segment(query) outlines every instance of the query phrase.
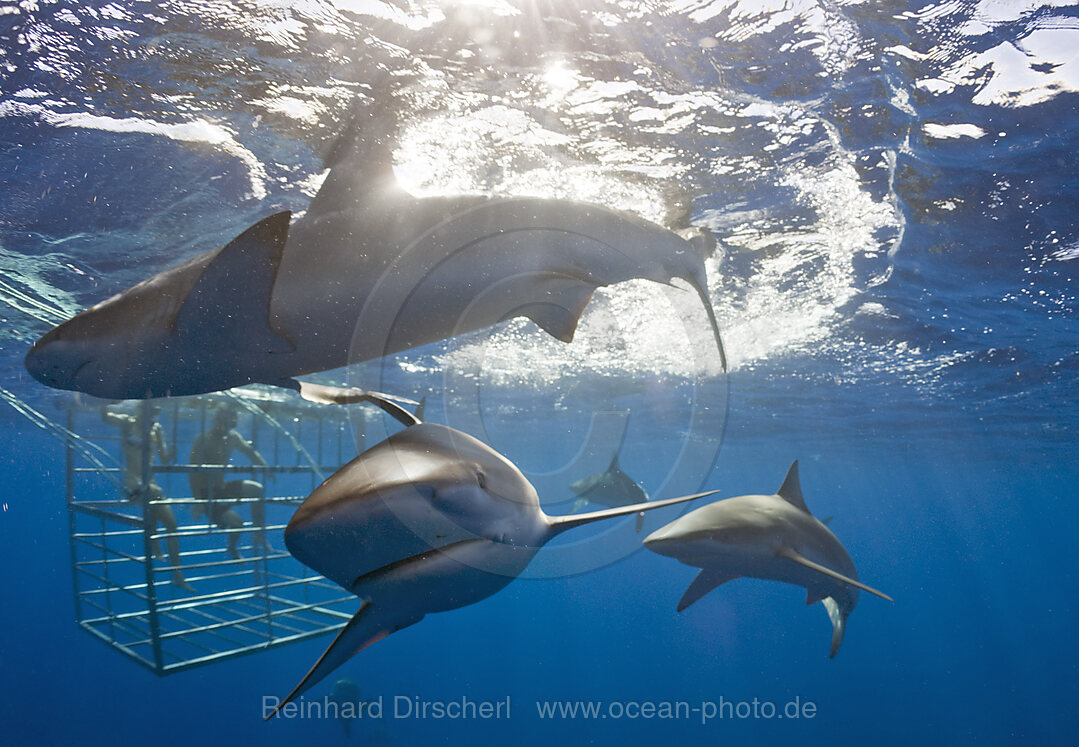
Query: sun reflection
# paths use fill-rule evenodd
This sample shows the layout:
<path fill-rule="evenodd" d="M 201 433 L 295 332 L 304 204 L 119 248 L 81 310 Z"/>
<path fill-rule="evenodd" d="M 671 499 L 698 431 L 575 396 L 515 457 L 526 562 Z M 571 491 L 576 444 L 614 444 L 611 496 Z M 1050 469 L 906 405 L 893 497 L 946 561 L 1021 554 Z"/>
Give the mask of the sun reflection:
<path fill-rule="evenodd" d="M 662 222 L 667 208 L 659 187 L 625 179 L 624 172 L 633 169 L 633 161 L 652 164 L 663 160 L 656 154 L 641 154 L 607 141 L 596 141 L 596 157 L 614 167 L 608 169 L 591 164 L 568 161 L 564 151 L 575 144 L 569 136 L 544 127 L 525 111 L 502 105 L 492 105 L 475 111 L 443 114 L 411 125 L 401 134 L 395 154 L 394 172 L 402 186 L 416 196 L 430 196 L 473 193 L 572 199 L 597 203 L 631 212 L 657 222 Z"/>
<path fill-rule="evenodd" d="M 542 76 L 542 80 L 549 92 L 548 103 L 553 103 L 561 100 L 580 85 L 582 79 L 578 72 L 565 66 L 564 63 L 558 62 L 548 67 Z"/>

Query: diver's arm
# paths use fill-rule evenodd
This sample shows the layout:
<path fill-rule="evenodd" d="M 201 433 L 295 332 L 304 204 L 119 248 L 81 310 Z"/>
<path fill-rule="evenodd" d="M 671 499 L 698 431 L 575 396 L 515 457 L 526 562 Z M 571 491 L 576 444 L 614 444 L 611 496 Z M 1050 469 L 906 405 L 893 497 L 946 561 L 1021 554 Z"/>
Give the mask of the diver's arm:
<path fill-rule="evenodd" d="M 235 431 L 231 431 L 229 436 L 231 447 L 236 449 L 246 456 L 255 467 L 268 468 L 269 465 L 259 452 L 254 448 L 252 444 Z M 273 476 L 268 470 L 258 475 L 258 479 L 264 484 Z"/>
<path fill-rule="evenodd" d="M 269 465 L 259 452 L 251 444 L 239 434 L 234 429 L 230 434 L 231 447 L 245 455 L 254 465 L 262 467 L 268 467 Z"/>
<path fill-rule="evenodd" d="M 104 422 L 109 425 L 116 427 L 123 427 L 133 419 L 129 416 L 117 413 L 111 411 L 107 405 L 101 407 L 101 415 Z"/>
<path fill-rule="evenodd" d="M 170 450 L 166 445 L 163 426 L 159 423 L 154 423 L 151 438 L 155 445 L 160 460 L 162 464 L 167 465 L 171 463 L 175 457 L 176 453 L 175 447 Z"/>

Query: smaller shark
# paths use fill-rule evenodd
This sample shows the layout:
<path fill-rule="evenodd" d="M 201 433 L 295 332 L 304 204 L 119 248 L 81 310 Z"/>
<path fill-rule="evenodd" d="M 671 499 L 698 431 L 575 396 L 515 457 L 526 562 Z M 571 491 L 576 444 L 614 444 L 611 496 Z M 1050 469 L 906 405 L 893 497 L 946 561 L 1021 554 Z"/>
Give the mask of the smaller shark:
<path fill-rule="evenodd" d="M 636 482 L 622 471 L 617 453 L 615 453 L 607 469 L 571 483 L 570 488 L 578 497 L 572 508 L 570 513 L 576 513 L 591 503 L 613 508 L 629 505 L 649 502 L 649 497 L 646 491 Z M 636 530 L 638 534 L 642 529 L 645 515 L 643 511 L 638 513 L 636 520 Z"/>
<path fill-rule="evenodd" d="M 338 679 L 334 684 L 328 697 L 328 702 L 335 704 L 337 718 L 341 724 L 346 737 L 351 737 L 351 729 L 352 721 L 356 719 L 363 705 L 361 689 L 355 681 L 347 677 Z"/>
<path fill-rule="evenodd" d="M 773 495 L 745 495 L 717 501 L 688 513 L 649 535 L 643 542 L 648 549 L 702 569 L 683 595 L 676 608 L 680 612 L 720 585 L 743 576 L 779 581 L 807 588 L 806 605 L 821 601 L 829 615 L 833 628 L 830 656 L 835 657 L 843 638 L 846 619 L 857 603 L 859 588 L 893 602 L 891 597 L 860 582 L 850 556 L 832 532 L 811 514 L 804 501 L 799 483 L 798 464 L 795 460 L 778 492 Z"/>
<path fill-rule="evenodd" d="M 376 404 L 407 427 L 361 454 L 324 481 L 297 509 L 285 531 L 285 545 L 296 559 L 360 598 L 360 608 L 301 681 L 268 717 L 321 680 L 361 650 L 391 634 L 421 621 L 427 614 L 451 610 L 474 604 L 496 593 L 518 576 L 544 544 L 563 531 L 595 521 L 663 507 L 710 495 L 715 491 L 570 516 L 548 516 L 541 508 L 537 491 L 514 464 L 480 440 L 447 426 L 423 422 L 396 403 L 369 392 L 353 389 L 348 399 Z"/>

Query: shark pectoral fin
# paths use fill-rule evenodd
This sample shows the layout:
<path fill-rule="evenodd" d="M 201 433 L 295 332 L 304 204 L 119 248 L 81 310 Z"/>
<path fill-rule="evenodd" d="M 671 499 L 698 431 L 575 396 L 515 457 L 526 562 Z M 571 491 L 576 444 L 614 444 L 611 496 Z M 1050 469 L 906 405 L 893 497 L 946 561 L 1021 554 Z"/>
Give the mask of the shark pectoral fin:
<path fill-rule="evenodd" d="M 889 601 L 894 601 L 891 597 L 871 587 L 806 558 L 791 548 L 783 548 L 776 553 L 777 556 L 786 558 L 802 566 L 820 573 L 839 581 L 871 593 Z"/>
<path fill-rule="evenodd" d="M 677 611 L 681 612 L 709 592 L 721 585 L 740 576 L 735 574 L 709 569 L 705 569 L 700 572 L 684 593 L 677 606 Z"/>
<path fill-rule="evenodd" d="M 728 362 L 717 319 L 708 293 L 706 278 L 698 278 L 694 277 L 688 280 L 698 294 L 705 309 L 714 337 L 720 359 L 721 368 L 723 372 L 728 372 Z"/>
<path fill-rule="evenodd" d="M 568 529 L 599 520 L 647 511 L 694 500 L 712 495 L 720 491 L 714 490 L 706 492 L 657 501 L 629 505 L 576 515 L 570 515 L 547 518 L 549 529 L 552 536 Z"/>
<path fill-rule="evenodd" d="M 282 211 L 263 219 L 221 248 L 205 268 L 177 311 L 172 323 L 173 331 L 191 340 L 213 339 L 215 345 L 230 345 L 237 351 L 257 351 L 261 353 L 286 353 L 295 350 L 293 343 L 272 329 L 270 321 L 271 297 L 283 251 L 287 240 L 291 212 Z"/>
<path fill-rule="evenodd" d="M 369 600 L 365 600 L 358 611 L 338 634 L 335 639 L 299 683 L 274 709 L 264 720 L 269 720 L 285 705 L 308 690 L 360 651 L 387 636 L 422 619 L 422 615 L 413 619 L 398 620 L 394 621 L 372 613 L 372 605 Z"/>
<path fill-rule="evenodd" d="M 832 597 L 826 597 L 821 600 L 828 614 L 833 626 L 833 633 L 830 651 L 830 658 L 834 658 L 838 651 L 844 637 L 846 616 L 843 614 L 838 605 Z"/>
<path fill-rule="evenodd" d="M 303 399 L 320 404 L 344 404 L 367 403 L 376 405 L 406 426 L 420 424 L 423 409 L 420 403 L 407 398 L 350 387 L 339 387 L 289 379 L 280 385 L 298 391 Z M 404 408 L 402 404 L 417 406 L 416 416 Z"/>

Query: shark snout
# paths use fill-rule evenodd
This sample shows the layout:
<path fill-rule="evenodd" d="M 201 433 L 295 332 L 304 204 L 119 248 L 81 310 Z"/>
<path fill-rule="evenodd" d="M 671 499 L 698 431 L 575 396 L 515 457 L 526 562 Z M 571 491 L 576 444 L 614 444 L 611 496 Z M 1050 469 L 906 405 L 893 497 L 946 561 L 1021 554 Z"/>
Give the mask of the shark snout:
<path fill-rule="evenodd" d="M 679 529 L 676 521 L 658 529 L 647 536 L 643 541 L 644 546 L 649 549 L 660 554 L 669 555 L 674 546 L 681 543 L 685 540 L 684 532 Z"/>
<path fill-rule="evenodd" d="M 32 346 L 23 360 L 25 368 L 35 380 L 54 388 L 73 389 L 79 372 L 92 361 L 74 347 L 62 339 L 52 339 L 47 335 Z"/>

